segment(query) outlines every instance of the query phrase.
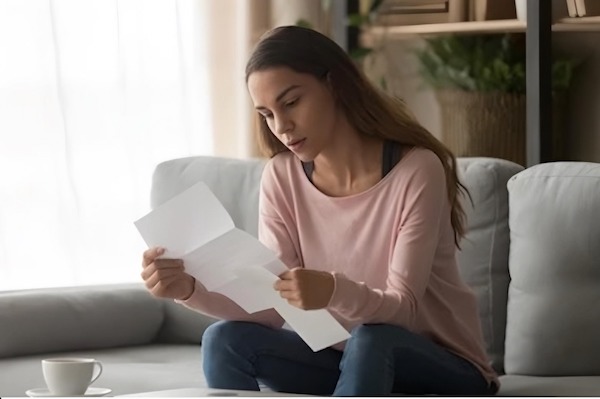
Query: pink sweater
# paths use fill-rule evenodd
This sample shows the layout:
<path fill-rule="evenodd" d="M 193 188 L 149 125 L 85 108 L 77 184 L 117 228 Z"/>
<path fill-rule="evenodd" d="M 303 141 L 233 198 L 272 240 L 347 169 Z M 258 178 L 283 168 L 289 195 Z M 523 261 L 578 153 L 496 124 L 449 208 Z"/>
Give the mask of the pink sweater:
<path fill-rule="evenodd" d="M 344 197 L 330 197 L 319 191 L 307 178 L 299 160 L 290 151 L 276 155 L 266 166 L 262 177 L 259 207 L 259 239 L 277 254 L 288 267 L 300 267 L 331 272 L 335 281 L 334 292 L 327 309 L 349 331 L 357 325 L 369 323 L 385 323 L 401 326 L 425 336 L 475 364 L 489 381 L 497 381 L 497 376 L 489 364 L 485 353 L 475 297 L 459 276 L 444 169 L 438 157 L 429 150 L 414 148 L 376 185 L 361 193 Z M 207 292 L 198 282 L 195 293 L 183 304 L 216 318 L 254 321 L 278 328 L 283 325 L 283 320 L 273 309 L 249 315 L 229 299 L 219 294 Z"/>

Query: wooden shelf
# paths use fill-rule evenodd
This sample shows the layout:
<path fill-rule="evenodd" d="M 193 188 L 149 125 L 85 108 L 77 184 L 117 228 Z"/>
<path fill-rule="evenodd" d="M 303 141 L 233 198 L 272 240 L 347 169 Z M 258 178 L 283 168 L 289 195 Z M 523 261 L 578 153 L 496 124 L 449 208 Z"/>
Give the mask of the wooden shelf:
<path fill-rule="evenodd" d="M 552 31 L 569 32 L 585 32 L 600 31 L 600 16 L 595 16 L 593 17 L 565 18 L 556 21 L 552 26 Z"/>
<path fill-rule="evenodd" d="M 514 20 L 471 21 L 450 23 L 430 24 L 398 26 L 377 26 L 369 28 L 364 34 L 366 43 L 378 37 L 386 37 L 390 39 L 395 39 L 408 38 L 420 35 L 455 34 L 473 34 L 522 32 L 526 32 L 526 21 Z M 566 32 L 570 32 L 583 31 L 587 32 L 594 31 L 600 31 L 600 17 L 584 17 L 580 18 L 564 18 L 556 21 L 552 26 L 553 31 Z"/>
<path fill-rule="evenodd" d="M 375 36 L 386 35 L 389 37 L 397 37 L 428 34 L 461 33 L 490 33 L 513 32 L 521 32 L 526 30 L 526 23 L 518 20 L 496 20 L 494 21 L 475 21 L 448 23 L 430 24 L 395 26 L 377 26 L 369 29 L 369 33 Z"/>

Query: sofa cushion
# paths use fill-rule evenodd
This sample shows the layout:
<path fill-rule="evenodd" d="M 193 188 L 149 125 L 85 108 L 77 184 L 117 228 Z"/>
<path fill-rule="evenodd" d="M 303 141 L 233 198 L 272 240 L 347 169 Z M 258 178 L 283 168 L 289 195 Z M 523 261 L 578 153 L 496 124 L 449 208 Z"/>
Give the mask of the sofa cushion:
<path fill-rule="evenodd" d="M 0 293 L 0 313 L 2 317 L 2 324 L 0 330 L 0 358 L 61 351 L 106 348 L 145 344 L 150 342 L 154 339 L 163 320 L 163 309 L 160 302 L 151 297 L 140 285 L 117 285 L 91 287 L 59 288 L 5 292 Z"/>
<path fill-rule="evenodd" d="M 235 226 L 257 237 L 258 233 L 258 201 L 261 175 L 266 161 L 261 159 L 243 160 L 226 158 L 197 156 L 166 161 L 158 165 L 154 171 L 151 195 L 151 207 L 154 208 L 180 193 L 198 182 L 203 180 L 210 189 L 224 206 L 232 218 Z"/>
<path fill-rule="evenodd" d="M 553 377 L 526 376 L 512 375 L 505 375 L 500 377 L 501 386 L 497 396 L 521 397 L 577 397 L 581 396 L 596 397 L 600 397 L 600 376 L 575 376 Z"/>
<path fill-rule="evenodd" d="M 470 193 L 472 201 L 465 197 L 463 203 L 467 216 L 468 223 L 466 236 L 461 243 L 461 250 L 458 254 L 459 267 L 462 276 L 476 294 L 479 308 L 479 314 L 487 352 L 496 371 L 502 373 L 503 367 L 507 293 L 509 280 L 508 269 L 509 238 L 508 219 L 508 196 L 506 185 L 511 176 L 524 169 L 519 165 L 505 160 L 489 158 L 458 158 L 459 177 Z"/>
<path fill-rule="evenodd" d="M 217 320 L 210 317 L 194 311 L 189 308 L 177 303 L 172 300 L 163 300 L 164 310 L 164 319 L 163 324 L 157 336 L 156 341 L 160 343 L 187 344 L 200 344 L 204 331 L 208 326 Z"/>
<path fill-rule="evenodd" d="M 511 280 L 509 291 L 505 367 L 507 373 L 545 376 L 600 375 L 600 318 L 598 312 L 600 301 L 600 164 L 577 162 L 557 162 L 537 165 L 514 176 L 508 183 L 510 213 L 511 247 L 509 261 Z"/>

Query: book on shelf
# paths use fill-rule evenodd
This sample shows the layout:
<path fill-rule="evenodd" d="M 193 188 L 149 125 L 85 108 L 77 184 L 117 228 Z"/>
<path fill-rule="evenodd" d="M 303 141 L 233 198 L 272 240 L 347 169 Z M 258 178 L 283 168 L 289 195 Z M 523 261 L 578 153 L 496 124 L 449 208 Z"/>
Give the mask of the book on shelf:
<path fill-rule="evenodd" d="M 467 13 L 468 9 L 467 4 L 468 0 L 384 0 L 377 12 L 375 23 L 379 25 L 390 26 L 433 24 L 452 22 L 461 22 L 467 20 Z"/>
<path fill-rule="evenodd" d="M 443 13 L 448 12 L 448 0 L 387 0 L 382 3 L 379 9 L 381 13 L 392 14 L 416 14 L 439 13 Z"/>
<path fill-rule="evenodd" d="M 574 6 L 574 0 L 553 0 L 552 3 L 552 20 L 555 21 L 562 20 L 566 18 L 572 17 L 570 10 L 569 12 L 568 3 L 572 1 Z"/>
<path fill-rule="evenodd" d="M 470 0 L 468 5 L 469 9 L 469 19 L 473 21 L 499 20 L 506 19 L 516 19 L 516 8 L 514 0 Z"/>
<path fill-rule="evenodd" d="M 578 16 L 575 0 L 566 0 L 566 3 L 569 17 L 576 17 Z"/>
<path fill-rule="evenodd" d="M 575 0 L 575 5 L 577 12 L 577 17 L 592 16 L 600 16 L 600 0 Z"/>

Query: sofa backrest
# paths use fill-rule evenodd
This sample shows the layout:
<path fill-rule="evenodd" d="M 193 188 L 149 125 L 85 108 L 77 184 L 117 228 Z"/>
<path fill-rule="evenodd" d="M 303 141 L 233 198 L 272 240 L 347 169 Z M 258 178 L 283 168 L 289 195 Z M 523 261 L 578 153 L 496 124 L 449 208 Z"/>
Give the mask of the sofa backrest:
<path fill-rule="evenodd" d="M 464 279 L 474 291 L 478 301 L 480 318 L 487 352 L 496 371 L 503 374 L 505 328 L 508 287 L 510 280 L 508 268 L 509 244 L 510 246 L 508 219 L 508 199 L 507 182 L 514 175 L 523 170 L 522 166 L 509 161 L 491 158 L 458 158 L 458 176 L 468 190 L 471 198 L 463 198 L 463 205 L 467 215 L 468 225 L 466 237 L 461 241 L 461 249 L 458 254 L 458 261 L 461 274 Z"/>
<path fill-rule="evenodd" d="M 164 313 L 163 323 L 155 339 L 155 343 L 180 344 L 200 344 L 202 340 L 202 336 L 206 328 L 217 320 L 208 316 L 198 313 L 171 300 L 163 299 Z"/>
<path fill-rule="evenodd" d="M 204 182 L 224 206 L 234 221 L 235 226 L 257 237 L 258 233 L 258 199 L 261 175 L 266 161 L 261 159 L 244 160 L 204 156 L 191 157 L 171 160 L 158 164 L 154 171 L 151 194 L 151 207 L 154 208 L 180 193 L 200 181 Z"/>
<path fill-rule="evenodd" d="M 31 355 L 35 354 L 77 350 L 101 349 L 123 346 L 147 344 L 153 341 L 163 322 L 163 305 L 153 298 L 141 285 L 125 284 L 104 286 L 61 288 L 0 292 L 0 358 Z"/>
<path fill-rule="evenodd" d="M 545 376 L 600 375 L 600 234 L 600 164 L 580 162 L 557 162 L 537 165 L 513 177 L 508 184 L 509 193 L 511 242 L 510 263 L 511 282 L 509 291 L 505 365 L 507 373 Z"/>

